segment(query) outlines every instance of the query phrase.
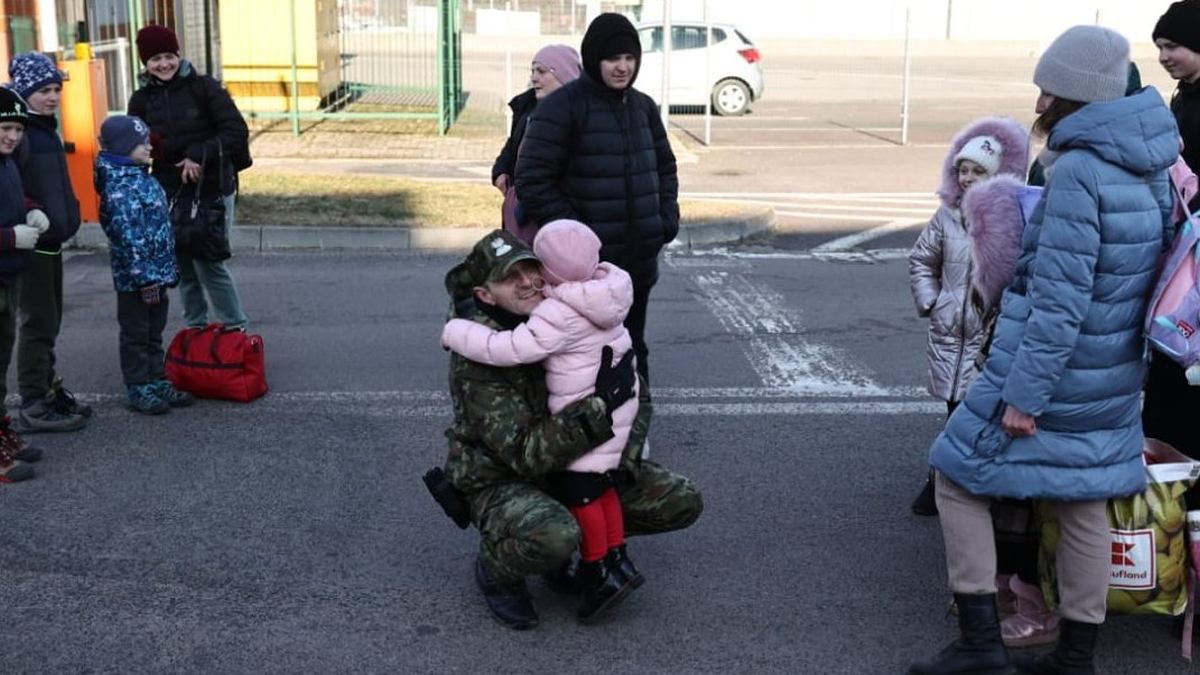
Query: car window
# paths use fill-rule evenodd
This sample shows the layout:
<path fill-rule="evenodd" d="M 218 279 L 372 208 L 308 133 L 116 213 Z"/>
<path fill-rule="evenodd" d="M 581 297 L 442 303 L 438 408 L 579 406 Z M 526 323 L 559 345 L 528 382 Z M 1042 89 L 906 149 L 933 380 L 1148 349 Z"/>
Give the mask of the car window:
<path fill-rule="evenodd" d="M 642 29 L 639 32 L 639 39 L 641 46 L 643 52 L 657 52 L 662 51 L 662 28 L 660 27 Z"/>
<path fill-rule="evenodd" d="M 690 26 L 672 26 L 672 49 L 677 50 L 681 50 L 696 49 L 705 47 L 707 43 L 706 36 L 706 29 L 702 27 Z"/>

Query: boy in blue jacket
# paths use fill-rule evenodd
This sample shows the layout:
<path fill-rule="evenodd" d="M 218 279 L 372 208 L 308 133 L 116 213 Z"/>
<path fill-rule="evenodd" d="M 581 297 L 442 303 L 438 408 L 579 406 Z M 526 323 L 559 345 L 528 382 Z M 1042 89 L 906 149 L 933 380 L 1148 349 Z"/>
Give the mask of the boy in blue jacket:
<path fill-rule="evenodd" d="M 6 377 L 15 341 L 15 319 L 18 309 L 17 277 L 27 267 L 41 230 L 28 223 L 28 211 L 20 175 L 13 156 L 22 139 L 27 118 L 26 106 L 18 95 L 6 88 L 0 88 L 0 402 L 7 395 Z M 12 429 L 10 417 L 0 415 L 0 483 L 14 482 L 34 477 L 34 470 L 26 463 L 38 460 L 42 452 L 26 445 Z"/>
<path fill-rule="evenodd" d="M 167 288 L 178 283 L 174 236 L 169 217 L 169 207 L 164 190 L 148 173 L 151 157 L 150 129 L 139 117 L 113 116 L 102 123 L 100 140 L 102 151 L 97 159 L 94 178 L 95 187 L 101 198 L 100 223 L 110 243 L 110 257 L 117 300 L 120 361 L 130 409 L 145 414 L 158 414 L 193 403 L 192 395 L 177 390 L 165 377 L 162 338 L 168 315 Z"/>
<path fill-rule="evenodd" d="M 17 354 L 17 378 L 21 407 L 14 420 L 15 429 L 23 433 L 79 430 L 85 426 L 91 413 L 90 407 L 77 401 L 63 386 L 55 371 L 56 359 L 55 346 L 61 326 L 63 309 L 63 273 L 62 244 L 76 233 L 80 224 L 80 212 L 67 169 L 64 145 L 59 136 L 56 114 L 61 102 L 63 76 L 51 59 L 40 52 L 17 54 L 9 64 L 10 88 L 25 101 L 29 113 L 24 137 L 14 156 L 20 173 L 27 198 L 40 208 L 29 213 L 27 223 L 39 222 L 46 227 L 39 237 L 28 267 L 21 275 L 18 285 L 19 303 Z"/>

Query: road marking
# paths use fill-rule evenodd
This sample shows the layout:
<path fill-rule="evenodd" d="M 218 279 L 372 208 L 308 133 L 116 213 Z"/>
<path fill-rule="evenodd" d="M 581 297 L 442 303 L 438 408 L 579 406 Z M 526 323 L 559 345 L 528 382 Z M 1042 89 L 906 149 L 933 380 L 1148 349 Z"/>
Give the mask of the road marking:
<path fill-rule="evenodd" d="M 721 268 L 752 269 L 751 264 L 747 261 L 760 260 L 816 260 L 828 262 L 862 262 L 871 263 L 902 259 L 907 259 L 911 252 L 910 248 L 869 249 L 858 251 L 828 251 L 818 252 L 814 250 L 766 252 L 730 251 L 720 248 L 706 249 L 701 252 L 688 252 L 682 249 L 677 252 L 673 247 L 667 250 L 667 260 L 672 267 L 685 268 Z"/>
<path fill-rule="evenodd" d="M 816 247 L 812 250 L 814 254 L 846 251 L 866 242 L 889 234 L 896 231 L 911 228 L 926 221 L 915 219 L 899 219 L 871 229 L 836 239 Z"/>
<path fill-rule="evenodd" d="M 693 274 L 692 279 L 700 289 L 700 298 L 729 333 L 746 338 L 740 341 L 752 368 L 768 388 L 800 390 L 825 395 L 881 396 L 888 393 L 852 365 L 851 358 L 835 347 L 810 343 L 803 339 L 798 313 L 788 308 L 785 298 L 766 286 L 753 281 L 745 275 L 736 272 L 713 270 Z"/>

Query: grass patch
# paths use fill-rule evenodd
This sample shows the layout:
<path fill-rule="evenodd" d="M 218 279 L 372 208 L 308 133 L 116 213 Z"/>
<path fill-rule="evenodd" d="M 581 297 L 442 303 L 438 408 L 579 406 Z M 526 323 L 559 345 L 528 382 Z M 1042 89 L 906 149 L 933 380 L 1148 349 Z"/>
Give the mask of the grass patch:
<path fill-rule="evenodd" d="M 240 175 L 240 192 L 236 219 L 243 224 L 312 226 L 336 227 L 343 226 L 469 228 L 499 227 L 502 195 L 482 179 L 478 181 L 429 181 L 402 177 L 368 176 L 357 174 L 311 174 L 253 169 Z M 769 208 L 748 206 L 730 202 L 695 201 L 685 200 L 680 204 L 684 222 L 691 223 L 746 217 L 767 212 Z"/>

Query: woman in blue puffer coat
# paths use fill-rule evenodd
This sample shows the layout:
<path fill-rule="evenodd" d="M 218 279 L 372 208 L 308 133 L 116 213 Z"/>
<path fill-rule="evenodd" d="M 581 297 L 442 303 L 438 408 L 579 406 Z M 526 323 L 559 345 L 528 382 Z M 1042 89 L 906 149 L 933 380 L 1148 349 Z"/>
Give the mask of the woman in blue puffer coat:
<path fill-rule="evenodd" d="M 1034 130 L 1049 136 L 1043 158 L 1049 180 L 1024 232 L 1014 280 L 1003 295 L 994 341 L 985 367 L 931 449 L 930 463 L 938 472 L 936 490 L 946 552 L 949 583 L 959 609 L 960 638 L 930 662 L 913 665 L 911 675 L 1010 671 L 1010 661 L 1001 639 L 996 607 L 996 563 L 990 504 L 992 497 L 1045 499 L 1060 523 L 1062 541 L 1058 551 L 1060 638 L 1054 652 L 1016 666 L 1023 673 L 1090 672 L 1097 627 L 1104 619 L 1111 553 L 1104 501 L 1145 489 L 1139 397 L 1146 372 L 1142 326 L 1158 260 L 1172 232 L 1170 191 L 1166 171 L 1179 153 L 1178 129 L 1160 94 L 1151 87 L 1125 98 L 1129 61 L 1129 41 L 1113 31 L 1095 26 L 1077 26 L 1060 35 L 1040 58 L 1033 81 L 1041 90 Z"/>

